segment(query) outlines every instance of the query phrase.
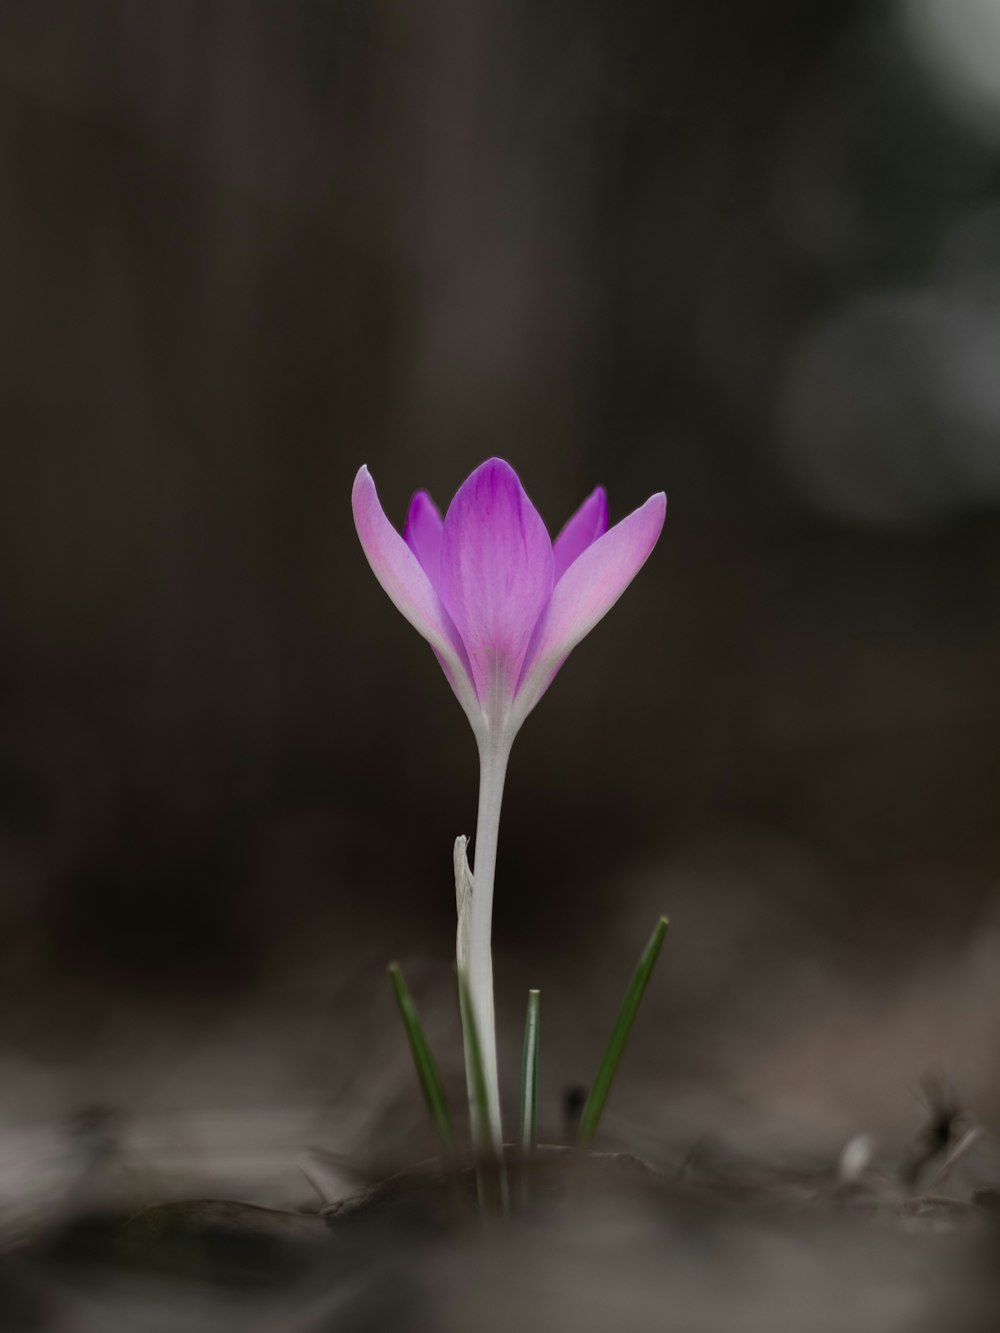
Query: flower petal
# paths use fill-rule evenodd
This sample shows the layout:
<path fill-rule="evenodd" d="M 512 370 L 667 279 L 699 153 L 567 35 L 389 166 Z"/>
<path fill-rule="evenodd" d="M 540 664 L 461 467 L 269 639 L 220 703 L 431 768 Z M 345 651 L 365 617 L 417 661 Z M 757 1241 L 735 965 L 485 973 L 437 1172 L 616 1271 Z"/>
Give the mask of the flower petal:
<path fill-rule="evenodd" d="M 554 568 L 554 583 L 558 582 L 567 569 L 583 551 L 608 530 L 608 511 L 606 493 L 603 487 L 598 486 L 567 522 L 553 544 Z"/>
<path fill-rule="evenodd" d="M 575 560 L 555 587 L 545 614 L 534 635 L 518 685 L 514 716 L 517 726 L 535 705 L 570 652 L 614 605 L 647 559 L 658 539 L 665 519 L 666 495 L 659 492 L 592 544 Z"/>
<path fill-rule="evenodd" d="M 486 714 L 496 723 L 507 713 L 531 638 L 552 591 L 552 546 L 544 524 L 510 465 L 492 458 L 476 469 L 457 492 L 444 518 L 439 587 L 440 596 L 464 643 L 478 695 Z"/>
<path fill-rule="evenodd" d="M 387 518 L 378 499 L 374 483 L 367 468 L 363 465 L 355 479 L 352 495 L 352 506 L 358 535 L 373 572 L 394 605 L 432 646 L 459 700 L 475 726 L 481 716 L 464 648 L 420 562 Z"/>
<path fill-rule="evenodd" d="M 417 491 L 411 500 L 403 532 L 404 539 L 417 558 L 433 585 L 437 585 L 440 566 L 440 551 L 443 525 L 440 513 L 427 491 Z"/>

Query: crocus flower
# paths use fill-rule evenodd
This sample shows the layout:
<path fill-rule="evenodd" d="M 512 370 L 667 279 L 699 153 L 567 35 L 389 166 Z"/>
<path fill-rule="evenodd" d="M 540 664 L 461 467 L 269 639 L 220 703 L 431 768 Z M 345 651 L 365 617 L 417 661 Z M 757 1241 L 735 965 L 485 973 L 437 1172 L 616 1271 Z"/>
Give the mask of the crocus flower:
<path fill-rule="evenodd" d="M 667 498 L 660 492 L 609 530 L 604 488 L 595 489 L 552 542 L 544 523 L 509 464 L 495 457 L 480 465 L 458 490 L 443 518 L 426 491 L 413 495 L 402 537 L 386 517 L 366 466 L 355 478 L 352 501 L 358 535 L 374 573 L 396 607 L 430 644 L 471 724 L 480 752 L 480 795 L 475 848 L 475 871 L 468 942 L 469 987 L 486 1069 L 494 1140 L 500 1136 L 490 941 L 493 886 L 501 801 L 509 751 L 516 733 L 570 653 L 617 601 L 652 551 L 663 526 Z"/>

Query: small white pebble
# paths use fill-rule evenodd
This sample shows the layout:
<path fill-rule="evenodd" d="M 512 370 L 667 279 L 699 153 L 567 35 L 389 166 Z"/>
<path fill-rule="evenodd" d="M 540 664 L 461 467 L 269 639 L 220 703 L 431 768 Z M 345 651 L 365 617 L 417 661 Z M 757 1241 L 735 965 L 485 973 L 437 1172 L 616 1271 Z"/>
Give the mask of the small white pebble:
<path fill-rule="evenodd" d="M 845 1145 L 840 1155 L 838 1163 L 838 1177 L 842 1183 L 855 1183 L 869 1166 L 873 1157 L 875 1142 L 869 1133 L 859 1133 L 851 1138 Z"/>

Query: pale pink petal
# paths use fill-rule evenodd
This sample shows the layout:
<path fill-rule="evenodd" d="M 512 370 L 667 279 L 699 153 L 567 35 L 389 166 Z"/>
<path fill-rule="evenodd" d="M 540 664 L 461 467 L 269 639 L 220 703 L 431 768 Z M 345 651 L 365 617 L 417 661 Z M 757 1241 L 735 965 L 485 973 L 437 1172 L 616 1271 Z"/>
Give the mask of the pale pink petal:
<path fill-rule="evenodd" d="M 419 561 L 432 583 L 436 588 L 440 567 L 440 551 L 443 525 L 440 513 L 427 491 L 417 491 L 411 500 L 403 532 L 404 539 Z"/>
<path fill-rule="evenodd" d="M 492 458 L 475 470 L 455 495 L 444 520 L 439 587 L 440 596 L 465 645 L 479 698 L 489 716 L 497 720 L 509 706 L 533 632 L 552 591 L 553 550 L 546 528 L 509 463 Z"/>
<path fill-rule="evenodd" d="M 605 488 L 598 486 L 567 522 L 553 544 L 554 568 L 554 583 L 558 582 L 567 569 L 583 551 L 608 530 L 608 509 Z"/>
<path fill-rule="evenodd" d="M 614 605 L 647 559 L 658 539 L 665 519 L 666 497 L 660 492 L 599 538 L 576 559 L 555 587 L 547 609 L 534 635 L 517 689 L 515 712 L 518 725 L 535 705 L 570 652 Z"/>
<path fill-rule="evenodd" d="M 387 518 L 379 502 L 374 483 L 366 466 L 361 467 L 354 482 L 352 504 L 357 531 L 364 551 L 376 577 L 397 609 L 432 646 L 457 696 L 471 718 L 480 714 L 464 648 L 420 562 Z"/>

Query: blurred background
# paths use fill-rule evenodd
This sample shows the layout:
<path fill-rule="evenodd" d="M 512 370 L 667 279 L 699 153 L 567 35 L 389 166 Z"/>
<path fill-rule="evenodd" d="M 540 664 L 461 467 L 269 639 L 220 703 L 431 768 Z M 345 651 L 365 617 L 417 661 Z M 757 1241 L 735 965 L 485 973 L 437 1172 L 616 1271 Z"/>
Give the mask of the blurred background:
<path fill-rule="evenodd" d="M 678 1141 L 835 1146 L 860 1129 L 903 1141 L 920 1119 L 919 1076 L 940 1069 L 982 1120 L 1000 1115 L 1000 829 L 996 816 L 1000 737 L 1000 5 L 994 0 L 514 3 L 459 0 L 171 0 L 171 4 L 0 2 L 0 393 L 4 467 L 0 519 L 0 1173 L 8 1197 L 64 1192 L 91 1161 L 114 1153 L 142 1198 L 197 1188 L 268 1201 L 313 1197 L 293 1163 L 306 1143 L 370 1164 L 425 1156 L 432 1146 L 383 970 L 402 962 L 458 1102 L 463 1084 L 453 996 L 452 839 L 475 826 L 476 758 L 470 731 L 431 654 L 376 586 L 353 532 L 348 491 L 363 461 L 399 525 L 412 491 L 427 486 L 442 507 L 473 466 L 495 452 L 514 464 L 553 532 L 599 481 L 618 519 L 660 488 L 671 497 L 664 539 L 627 595 L 566 666 L 514 748 L 501 837 L 494 943 L 505 1085 L 513 1096 L 526 986 L 542 988 L 544 1131 L 559 1134 L 562 1089 L 590 1079 L 633 962 L 661 910 L 673 927 L 606 1119 L 604 1140 L 657 1157 Z"/>

